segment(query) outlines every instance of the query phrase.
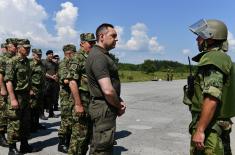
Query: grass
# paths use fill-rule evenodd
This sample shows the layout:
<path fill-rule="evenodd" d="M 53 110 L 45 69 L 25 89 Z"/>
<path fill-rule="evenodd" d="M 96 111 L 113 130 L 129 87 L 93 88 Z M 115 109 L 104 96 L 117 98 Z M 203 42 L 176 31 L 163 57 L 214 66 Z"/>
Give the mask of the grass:
<path fill-rule="evenodd" d="M 134 82 L 143 81 L 160 80 L 158 79 L 166 80 L 167 74 L 167 72 L 158 72 L 147 74 L 143 72 L 139 71 L 119 71 L 119 75 L 121 80 L 121 82 Z M 173 73 L 173 80 L 180 79 L 186 79 L 188 75 L 188 73 Z"/>

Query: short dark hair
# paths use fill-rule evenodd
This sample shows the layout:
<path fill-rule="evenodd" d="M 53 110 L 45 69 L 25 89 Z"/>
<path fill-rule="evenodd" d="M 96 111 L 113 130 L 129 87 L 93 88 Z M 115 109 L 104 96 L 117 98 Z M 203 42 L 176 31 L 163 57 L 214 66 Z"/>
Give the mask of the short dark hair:
<path fill-rule="evenodd" d="M 111 24 L 107 23 L 104 23 L 99 26 L 98 27 L 96 30 L 96 38 L 98 42 L 99 40 L 99 36 L 101 33 L 101 32 L 105 30 L 109 27 L 113 28 L 115 27 Z"/>

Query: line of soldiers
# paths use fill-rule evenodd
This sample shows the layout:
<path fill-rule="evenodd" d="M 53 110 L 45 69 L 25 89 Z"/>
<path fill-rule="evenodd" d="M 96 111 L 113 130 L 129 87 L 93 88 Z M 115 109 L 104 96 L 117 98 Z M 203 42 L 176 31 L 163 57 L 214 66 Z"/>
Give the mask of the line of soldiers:
<path fill-rule="evenodd" d="M 31 46 L 29 40 L 13 38 L 6 39 L 6 43 L 1 45 L 0 68 L 0 82 L 1 86 L 0 105 L 0 146 L 9 147 L 9 155 L 19 155 L 22 153 L 28 153 L 38 151 L 37 149 L 31 147 L 28 143 L 28 139 L 30 134 L 30 130 L 36 130 L 44 127 L 39 124 L 39 116 L 43 119 L 47 119 L 44 115 L 44 104 L 48 106 L 49 112 L 49 117 L 56 117 L 52 111 L 58 107 L 56 99 L 60 96 L 61 114 L 61 125 L 58 134 L 59 140 L 58 151 L 70 154 L 86 154 L 92 133 L 92 126 L 88 112 L 88 107 L 90 99 L 85 71 L 85 61 L 91 48 L 97 42 L 93 33 L 82 33 L 81 37 L 80 49 L 78 53 L 75 45 L 70 44 L 63 46 L 64 58 L 59 64 L 51 60 L 56 58 L 51 50 L 46 51 L 47 59 L 41 62 L 42 53 L 41 49 L 32 49 L 32 60 L 27 59 Z M 77 106 L 74 102 L 79 103 L 76 100 L 76 89 L 79 89 L 81 107 Z M 17 149 L 16 144 L 17 140 L 21 142 L 20 151 Z M 7 139 L 6 141 L 5 134 L 7 131 Z M 57 85 L 59 80 L 60 87 Z"/>
<path fill-rule="evenodd" d="M 29 55 L 31 46 L 30 41 L 27 39 L 7 38 L 5 45 L 0 47 L 7 49 L 1 51 L 3 52 L 0 57 L 0 86 L 1 90 L 0 101 L 0 142 L 1 146 L 9 147 L 9 155 L 19 155 L 23 153 L 29 153 L 37 151 L 35 148 L 31 147 L 28 143 L 28 139 L 30 135 L 31 127 L 34 128 L 39 127 L 39 117 L 41 102 L 42 93 L 42 89 L 44 78 L 43 68 L 41 62 L 41 57 L 42 53 L 40 49 L 32 49 L 32 59 L 30 60 L 26 57 Z M 21 141 L 20 150 L 19 152 L 17 148 L 15 143 Z M 5 134 L 7 131 L 7 140 L 6 142 Z"/>

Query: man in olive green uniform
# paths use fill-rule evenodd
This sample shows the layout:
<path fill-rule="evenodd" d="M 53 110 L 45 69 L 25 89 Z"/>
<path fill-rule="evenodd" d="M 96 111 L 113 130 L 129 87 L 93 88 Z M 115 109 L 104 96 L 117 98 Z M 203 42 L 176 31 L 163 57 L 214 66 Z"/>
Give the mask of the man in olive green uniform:
<path fill-rule="evenodd" d="M 58 147 L 58 151 L 66 153 L 68 152 L 69 145 L 72 129 L 72 118 L 73 100 L 71 96 L 71 92 L 69 86 L 69 82 L 67 78 L 69 65 L 69 62 L 71 58 L 76 51 L 76 46 L 72 45 L 73 44 L 68 44 L 63 47 L 64 54 L 64 58 L 59 64 L 59 69 L 58 73 L 59 77 L 59 81 L 61 88 L 59 93 L 60 97 L 61 113 L 61 123 L 60 128 L 58 132 L 59 142 Z"/>
<path fill-rule="evenodd" d="M 45 127 L 39 124 L 39 116 L 42 114 L 43 110 L 43 87 L 45 79 L 45 71 L 41 61 L 42 52 L 41 49 L 32 49 L 32 59 L 30 60 L 31 76 L 31 83 L 30 98 L 31 116 L 31 131 L 37 131 L 37 129 L 45 129 Z"/>
<path fill-rule="evenodd" d="M 7 90 L 9 94 L 8 103 L 8 124 L 7 131 L 8 135 L 9 151 L 9 155 L 18 155 L 20 154 L 16 147 L 16 143 L 19 139 L 21 141 L 20 150 L 23 153 L 27 153 L 35 151 L 28 143 L 28 138 L 30 135 L 30 106 L 29 101 L 30 95 L 29 97 L 30 87 L 30 65 L 29 61 L 27 57 L 30 51 L 31 46 L 29 40 L 23 39 L 18 42 L 17 48 L 18 52 L 16 56 L 12 58 L 7 62 L 6 69 L 6 73 L 4 79 L 6 83 Z"/>
<path fill-rule="evenodd" d="M 198 63 L 198 68 L 195 77 L 193 86 L 188 85 L 184 87 L 185 94 L 184 101 L 185 104 L 189 105 L 192 116 L 192 121 L 189 126 L 189 130 L 192 136 L 191 140 L 191 144 L 190 153 L 192 155 L 228 155 L 232 153 L 227 151 L 229 148 L 224 149 L 224 143 L 229 142 L 224 140 L 223 139 L 222 133 L 227 130 L 231 129 L 231 123 L 230 117 L 234 116 L 235 112 L 233 109 L 232 113 L 228 112 L 230 111 L 222 110 L 229 106 L 229 107 L 233 106 L 234 102 L 224 102 L 223 97 L 224 89 L 227 84 L 230 83 L 230 79 L 232 68 L 232 62 L 230 57 L 225 53 L 228 49 L 227 36 L 227 29 L 226 25 L 222 22 L 218 20 L 205 20 L 203 19 L 190 26 L 190 30 L 198 36 L 197 39 L 198 46 L 200 53 L 192 59 Z"/>
<path fill-rule="evenodd" d="M 0 145 L 3 146 L 8 146 L 5 136 L 5 134 L 7 130 L 7 118 L 6 114 L 7 110 L 7 92 L 5 84 L 4 79 L 6 68 L 6 62 L 8 62 L 10 58 L 14 56 L 16 52 L 17 40 L 14 38 L 9 38 L 7 39 L 6 40 L 6 45 L 7 51 L 3 53 L 0 57 L 0 86 L 1 90 L 0 99 Z"/>
<path fill-rule="evenodd" d="M 97 28 L 96 33 L 97 45 L 94 45 L 89 54 L 85 65 L 88 81 L 89 89 L 92 99 L 89 105 L 89 112 L 93 125 L 93 130 L 91 146 L 90 151 L 90 155 L 113 155 L 114 134 L 116 129 L 116 117 L 121 115 L 125 113 L 126 106 L 124 102 L 120 96 L 120 91 L 121 89 L 117 66 L 109 54 L 109 51 L 115 47 L 117 40 L 117 34 L 112 24 L 103 23 Z"/>
<path fill-rule="evenodd" d="M 82 33 L 80 36 L 80 49 L 78 53 L 72 58 L 69 64 L 70 68 L 69 69 L 68 80 L 69 78 L 70 82 L 71 91 L 75 100 L 75 104 L 73 108 L 72 114 L 73 118 L 72 125 L 72 133 L 69 150 L 68 153 L 70 155 L 86 155 L 86 153 L 88 149 L 88 145 L 89 145 L 92 127 L 90 117 L 88 113 L 88 107 L 90 100 L 90 94 L 88 88 L 87 78 L 85 68 L 85 62 L 88 56 L 88 54 L 95 43 L 96 39 L 93 33 Z M 77 100 L 79 100 L 80 104 L 77 104 Z M 78 96 L 76 93 L 77 91 L 79 94 Z"/>
<path fill-rule="evenodd" d="M 53 57 L 53 51 L 51 50 L 46 51 L 47 59 L 43 61 L 43 63 L 46 73 L 45 90 L 45 94 L 44 98 L 46 103 L 47 109 L 49 109 L 49 117 L 54 118 L 52 117 L 57 117 L 54 113 L 54 107 L 56 100 L 56 93 L 53 93 L 57 91 L 57 87 L 58 75 L 57 76 L 58 69 L 58 65 L 52 61 Z"/>

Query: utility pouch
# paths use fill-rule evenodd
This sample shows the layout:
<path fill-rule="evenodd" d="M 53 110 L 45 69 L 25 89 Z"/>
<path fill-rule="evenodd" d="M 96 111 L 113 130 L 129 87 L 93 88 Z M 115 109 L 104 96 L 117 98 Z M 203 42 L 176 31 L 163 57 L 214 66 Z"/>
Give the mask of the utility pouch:
<path fill-rule="evenodd" d="M 184 94 L 183 99 L 183 103 L 186 105 L 191 106 L 192 104 L 191 97 L 189 96 L 188 87 L 186 84 L 183 88 Z"/>

